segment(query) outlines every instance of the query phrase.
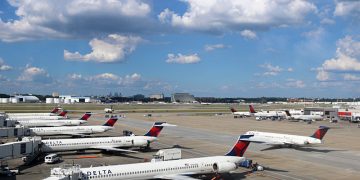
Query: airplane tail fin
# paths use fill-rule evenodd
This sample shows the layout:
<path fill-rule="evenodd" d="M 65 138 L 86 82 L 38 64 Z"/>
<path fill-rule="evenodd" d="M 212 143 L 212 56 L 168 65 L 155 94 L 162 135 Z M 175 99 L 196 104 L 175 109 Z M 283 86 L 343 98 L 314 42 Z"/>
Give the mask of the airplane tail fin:
<path fill-rule="evenodd" d="M 231 150 L 226 154 L 224 155 L 227 156 L 235 156 L 242 157 L 244 154 L 246 150 L 250 143 L 250 141 L 243 140 L 241 139 L 246 139 L 248 138 L 244 136 L 254 136 L 252 135 L 241 135 Z"/>
<path fill-rule="evenodd" d="M 231 107 L 230 109 L 232 113 L 237 112 L 237 110 L 235 108 Z"/>
<path fill-rule="evenodd" d="M 255 109 L 254 109 L 253 105 L 249 105 L 250 113 L 256 113 Z"/>
<path fill-rule="evenodd" d="M 55 107 L 50 113 L 54 113 L 54 114 L 58 112 L 60 109 L 59 107 Z"/>
<path fill-rule="evenodd" d="M 108 119 L 106 123 L 102 125 L 104 126 L 108 126 L 113 127 L 116 122 L 118 119 L 117 117 L 110 117 L 112 118 Z"/>
<path fill-rule="evenodd" d="M 291 117 L 291 115 L 289 111 L 290 110 L 285 110 L 286 115 L 290 117 Z"/>
<path fill-rule="evenodd" d="M 65 117 L 68 112 L 67 110 L 63 110 L 58 116 L 61 116 Z"/>
<path fill-rule="evenodd" d="M 79 119 L 82 120 L 88 120 L 91 116 L 92 115 L 91 112 L 87 112 Z"/>
<path fill-rule="evenodd" d="M 160 133 L 164 126 L 174 126 L 176 125 L 172 125 L 165 122 L 155 122 L 151 129 L 143 136 L 148 136 L 157 137 Z"/>
<path fill-rule="evenodd" d="M 311 137 L 322 140 L 322 139 L 330 128 L 325 126 L 320 126 Z"/>

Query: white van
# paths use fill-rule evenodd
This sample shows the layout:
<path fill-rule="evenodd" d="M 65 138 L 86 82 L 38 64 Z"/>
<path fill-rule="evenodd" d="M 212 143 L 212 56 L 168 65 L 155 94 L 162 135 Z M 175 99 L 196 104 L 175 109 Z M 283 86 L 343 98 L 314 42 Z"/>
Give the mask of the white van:
<path fill-rule="evenodd" d="M 47 163 L 47 164 L 59 162 L 61 160 L 59 156 L 56 154 L 48 154 L 50 155 L 45 156 L 45 163 Z"/>

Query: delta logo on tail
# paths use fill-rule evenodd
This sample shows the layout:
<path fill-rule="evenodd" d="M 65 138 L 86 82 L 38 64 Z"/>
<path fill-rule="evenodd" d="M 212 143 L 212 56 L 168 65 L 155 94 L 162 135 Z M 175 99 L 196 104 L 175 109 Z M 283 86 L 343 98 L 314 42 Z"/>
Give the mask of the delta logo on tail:
<path fill-rule="evenodd" d="M 252 105 L 249 105 L 250 113 L 257 113 Z"/>
<path fill-rule="evenodd" d="M 322 140 L 322 139 L 330 128 L 325 126 L 320 126 L 311 137 Z"/>
<path fill-rule="evenodd" d="M 158 137 L 158 136 L 165 125 L 166 126 L 177 126 L 175 125 L 169 124 L 165 122 L 155 122 L 151 129 L 150 128 L 149 132 L 148 132 L 143 136 L 147 136 Z"/>
<path fill-rule="evenodd" d="M 230 109 L 232 113 L 237 112 L 237 110 L 236 109 L 232 107 L 231 109 Z"/>
<path fill-rule="evenodd" d="M 91 112 L 87 112 L 79 119 L 82 120 L 88 120 L 91 116 L 92 115 Z"/>
<path fill-rule="evenodd" d="M 245 139 L 246 139 L 254 135 L 241 135 L 238 140 L 236 144 L 233 147 L 225 156 L 234 156 L 243 157 L 244 154 L 246 150 L 250 143 L 250 141 L 242 140 Z"/>
<path fill-rule="evenodd" d="M 112 117 L 109 119 L 108 120 L 103 126 L 108 126 L 113 127 L 116 122 L 117 122 L 118 118 L 116 117 Z"/>

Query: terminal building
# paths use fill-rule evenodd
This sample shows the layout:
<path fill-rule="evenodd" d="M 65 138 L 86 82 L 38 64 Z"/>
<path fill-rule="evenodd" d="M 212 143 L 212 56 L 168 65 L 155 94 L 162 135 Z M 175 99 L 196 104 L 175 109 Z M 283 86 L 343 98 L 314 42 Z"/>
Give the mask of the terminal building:
<path fill-rule="evenodd" d="M 173 94 L 172 94 L 171 98 L 171 102 L 184 103 L 192 103 L 196 102 L 196 101 L 193 95 L 192 95 L 188 93 L 175 93 Z"/>
<path fill-rule="evenodd" d="M 338 108 L 332 108 L 316 107 L 305 107 L 304 110 L 304 115 L 307 115 L 314 114 L 314 112 L 321 112 L 321 116 L 322 115 L 325 117 L 323 118 L 334 119 L 338 119 Z"/>
<path fill-rule="evenodd" d="M 152 94 L 148 97 L 151 99 L 160 100 L 164 99 L 164 94 Z"/>

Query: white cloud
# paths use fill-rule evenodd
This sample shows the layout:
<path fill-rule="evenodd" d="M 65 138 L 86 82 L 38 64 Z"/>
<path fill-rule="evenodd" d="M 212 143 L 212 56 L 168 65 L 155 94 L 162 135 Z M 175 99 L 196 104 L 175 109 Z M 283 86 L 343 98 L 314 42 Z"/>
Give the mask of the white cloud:
<path fill-rule="evenodd" d="M 184 55 L 180 53 L 176 54 L 178 55 L 172 54 L 168 54 L 168 59 L 166 61 L 167 63 L 171 63 L 186 64 L 191 64 L 196 63 L 200 61 L 200 57 L 196 54 Z"/>
<path fill-rule="evenodd" d="M 206 44 L 204 48 L 206 52 L 207 51 L 213 51 L 213 50 L 226 48 L 229 47 L 223 44 L 207 44 L 207 46 Z"/>
<path fill-rule="evenodd" d="M 317 76 L 316 75 L 317 80 L 322 81 L 326 81 L 330 79 L 330 77 L 329 73 L 320 68 L 318 71 Z"/>
<path fill-rule="evenodd" d="M 275 76 L 279 74 L 279 73 L 284 71 L 284 69 L 277 65 L 275 66 L 269 63 L 266 63 L 259 66 L 265 69 L 265 72 L 261 74 L 264 76 Z M 292 70 L 294 69 L 290 67 L 285 71 L 290 72 L 294 71 Z"/>
<path fill-rule="evenodd" d="M 288 87 L 298 88 L 302 88 L 306 87 L 306 84 L 301 80 L 292 79 L 288 79 L 286 85 Z"/>
<path fill-rule="evenodd" d="M 360 55 L 360 41 L 358 41 L 354 39 L 350 36 L 346 36 L 346 37 L 337 41 L 337 45 L 336 56 L 333 58 L 324 61 L 321 68 L 326 71 L 336 71 L 341 72 L 356 71 L 360 71 L 360 63 L 359 59 Z"/>
<path fill-rule="evenodd" d="M 318 39 L 322 37 L 325 32 L 323 28 L 319 27 L 321 28 L 318 28 L 314 30 L 303 33 L 304 36 L 311 39 Z"/>
<path fill-rule="evenodd" d="M 0 58 L 0 71 L 7 71 L 12 69 L 12 67 L 8 65 L 7 66 L 2 58 Z"/>
<path fill-rule="evenodd" d="M 37 67 L 32 67 L 34 66 L 27 65 L 20 76 L 19 76 L 17 80 L 20 81 L 35 82 L 44 83 L 48 83 L 52 81 L 51 77 L 50 76 L 45 69 Z"/>
<path fill-rule="evenodd" d="M 99 74 L 93 77 L 92 79 L 95 80 L 110 80 L 114 81 L 119 79 L 119 76 L 116 75 L 111 73 L 102 73 L 104 74 Z"/>
<path fill-rule="evenodd" d="M 344 74 L 343 76 L 344 80 L 351 81 L 360 81 L 360 77 L 352 74 Z"/>
<path fill-rule="evenodd" d="M 353 16 L 357 18 L 360 18 L 359 16 L 360 14 L 360 1 L 354 0 L 336 0 L 336 5 L 334 13 L 335 16 Z"/>
<path fill-rule="evenodd" d="M 322 24 L 326 24 L 330 25 L 335 24 L 335 21 L 333 19 L 325 18 L 321 20 L 320 23 Z"/>
<path fill-rule="evenodd" d="M 80 74 L 72 73 L 74 74 L 69 74 L 68 77 L 72 80 L 81 80 L 82 79 L 82 75 Z"/>
<path fill-rule="evenodd" d="M 92 85 L 102 85 L 121 86 L 128 86 L 140 81 L 141 81 L 141 75 L 137 73 L 134 73 L 130 75 L 126 75 L 123 77 L 120 76 L 112 73 L 103 73 L 95 75 L 89 76 L 83 76 L 82 74 L 78 74 L 74 73 L 75 74 L 70 74 L 69 73 L 68 78 L 73 81 L 79 82 L 79 80 L 84 83 L 88 83 Z"/>
<path fill-rule="evenodd" d="M 250 29 L 254 30 L 259 29 L 268 29 L 272 27 L 279 27 L 303 23 L 305 16 L 318 10 L 313 3 L 302 0 L 240 0 L 207 0 L 205 4 L 203 0 L 187 0 L 189 1 L 182 1 L 188 5 L 187 11 L 184 14 L 180 15 L 168 9 L 166 9 L 158 15 L 160 22 L 185 29 L 221 33 L 234 31 L 239 32 L 245 29 Z"/>
<path fill-rule="evenodd" d="M 116 34 L 109 34 L 106 38 L 102 39 L 92 39 L 89 43 L 92 49 L 90 53 L 83 55 L 78 52 L 69 52 L 68 50 L 64 50 L 64 59 L 66 60 L 85 61 L 83 62 L 92 61 L 103 63 L 119 62 L 123 60 L 126 55 L 134 51 L 136 47 L 142 40 L 139 36 L 124 36 Z"/>
<path fill-rule="evenodd" d="M 0 20 L 0 39 L 4 41 L 16 41 L 33 39 L 50 38 L 93 37 L 96 35 L 106 33 L 126 33 L 143 32 L 153 28 L 152 21 L 149 17 L 151 12 L 151 6 L 148 1 L 138 0 L 123 0 L 119 1 L 109 0 L 98 0 L 86 1 L 82 0 L 62 1 L 34 0 L 25 0 L 21 1 L 9 1 L 11 5 L 16 9 L 17 20 L 4 21 Z"/>
<path fill-rule="evenodd" d="M 256 33 L 254 31 L 248 30 L 244 30 L 240 32 L 241 36 L 242 36 L 248 39 L 256 39 L 257 37 Z"/>

